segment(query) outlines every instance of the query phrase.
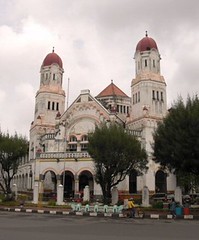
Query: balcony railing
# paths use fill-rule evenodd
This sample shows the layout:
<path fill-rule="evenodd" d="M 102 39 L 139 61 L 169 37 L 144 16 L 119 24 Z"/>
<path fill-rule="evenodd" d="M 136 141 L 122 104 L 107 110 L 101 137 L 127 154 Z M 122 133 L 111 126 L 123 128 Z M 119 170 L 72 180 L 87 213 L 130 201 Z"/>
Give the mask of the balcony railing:
<path fill-rule="evenodd" d="M 37 153 L 37 158 L 44 159 L 68 159 L 75 158 L 73 159 L 84 158 L 90 158 L 90 154 L 89 156 L 88 152 L 48 152 L 44 153 Z"/>

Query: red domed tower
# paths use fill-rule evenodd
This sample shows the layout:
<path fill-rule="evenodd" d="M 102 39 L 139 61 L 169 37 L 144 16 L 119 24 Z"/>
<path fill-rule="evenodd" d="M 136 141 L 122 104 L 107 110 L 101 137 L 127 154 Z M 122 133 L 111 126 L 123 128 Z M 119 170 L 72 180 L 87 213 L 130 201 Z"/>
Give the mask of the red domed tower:
<path fill-rule="evenodd" d="M 159 53 L 157 45 L 154 39 L 149 37 L 148 36 L 147 31 L 145 37 L 141 39 L 138 43 L 136 47 L 135 56 L 134 55 L 136 67 L 136 75 L 137 75 L 148 72 L 152 72 L 156 74 L 160 74 L 160 62 L 161 58 Z"/>
<path fill-rule="evenodd" d="M 50 132 L 53 133 L 55 130 L 56 120 L 57 114 L 62 115 L 65 110 L 65 92 L 62 88 L 63 72 L 64 74 L 63 64 L 61 58 L 55 53 L 53 47 L 53 51 L 46 56 L 43 61 L 41 66 L 40 73 L 40 87 L 36 94 L 35 112 L 34 117 L 34 121 L 31 125 L 30 134 L 30 147 L 35 149 L 40 147 L 39 140 L 40 136 Z M 33 155 L 31 158 L 35 156 L 35 151 Z"/>
<path fill-rule="evenodd" d="M 42 118 L 43 122 L 54 124 L 54 121 L 58 112 L 61 114 L 64 112 L 65 108 L 65 92 L 62 88 L 62 82 L 64 70 L 63 68 L 63 64 L 61 59 L 54 51 L 54 47 L 52 53 L 50 53 L 45 57 L 41 66 L 40 75 L 40 88 L 37 93 L 36 95 L 35 118 L 36 120 L 38 115 Z"/>
<path fill-rule="evenodd" d="M 53 87 L 62 88 L 62 79 L 64 71 L 63 66 L 63 64 L 61 59 L 54 51 L 54 47 L 52 53 L 50 53 L 45 57 L 41 66 L 41 71 L 40 69 L 41 76 L 40 85 L 49 86 Z"/>
<path fill-rule="evenodd" d="M 61 68 L 63 68 L 63 66 L 61 58 L 54 52 L 54 47 L 52 53 L 49 53 L 45 58 L 42 65 L 43 67 L 53 65 L 51 64 L 56 64 Z"/>
<path fill-rule="evenodd" d="M 156 43 L 155 40 L 149 37 L 148 38 L 148 34 L 146 31 L 146 34 L 144 38 L 139 41 L 136 47 L 136 52 L 138 51 L 142 52 L 144 51 L 148 51 L 152 49 L 156 49 L 158 52 L 158 48 Z"/>
<path fill-rule="evenodd" d="M 156 41 L 152 38 L 148 36 L 147 31 L 145 37 L 140 40 L 137 45 L 135 51 L 134 60 L 135 58 L 135 77 L 132 81 L 131 88 L 131 95 L 132 99 L 131 112 L 131 119 L 133 123 L 134 128 L 138 129 L 146 125 L 146 119 L 151 119 L 151 124 L 155 126 L 157 121 L 161 120 L 165 115 L 167 110 L 166 89 L 166 84 L 164 78 L 160 72 L 160 61 L 161 59 Z M 149 132 L 149 129 L 145 130 Z M 151 140 L 147 141 L 150 142 Z"/>
<path fill-rule="evenodd" d="M 147 152 L 148 158 L 148 164 L 149 168 L 147 172 L 140 178 L 140 187 L 136 190 L 141 191 L 146 185 L 150 191 L 156 191 L 157 187 L 157 178 L 154 178 L 154 173 L 159 169 L 159 165 L 156 165 L 153 160 L 153 151 L 152 147 L 154 130 L 157 128 L 157 124 L 164 118 L 167 113 L 166 85 L 164 78 L 160 72 L 160 56 L 158 46 L 153 38 L 150 38 L 147 33 L 147 31 L 145 37 L 140 40 L 137 45 L 135 51 L 134 60 L 135 58 L 135 77 L 132 81 L 131 86 L 131 111 L 130 118 L 128 124 L 128 129 L 139 133 L 140 138 L 142 145 Z M 171 185 L 166 183 L 167 179 L 165 176 L 164 180 L 164 184 L 161 185 L 161 192 L 173 189 L 171 188 Z"/>

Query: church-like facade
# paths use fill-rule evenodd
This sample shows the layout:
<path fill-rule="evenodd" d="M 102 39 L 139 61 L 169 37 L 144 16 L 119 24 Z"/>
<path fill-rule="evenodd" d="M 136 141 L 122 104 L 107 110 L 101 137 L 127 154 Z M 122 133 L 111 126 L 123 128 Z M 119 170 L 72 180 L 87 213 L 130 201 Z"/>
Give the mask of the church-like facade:
<path fill-rule="evenodd" d="M 166 84 L 164 78 L 160 72 L 160 63 L 161 57 L 156 42 L 147 35 L 137 43 L 134 57 L 135 61 L 135 77 L 131 83 L 131 97 L 127 96 L 124 92 L 112 82 L 94 98 L 88 89 L 82 90 L 80 94 L 68 108 L 65 108 L 66 96 L 64 89 L 62 87 L 64 70 L 61 58 L 53 51 L 46 56 L 41 66 L 40 73 L 40 87 L 36 94 L 34 118 L 30 128 L 29 160 L 20 167 L 20 171 L 15 177 L 14 182 L 17 183 L 19 190 L 32 189 L 37 182 L 41 192 L 49 191 L 56 192 L 58 185 L 62 184 L 64 189 L 64 194 L 65 198 L 78 196 L 88 184 L 90 190 L 91 196 L 98 196 L 102 194 L 100 187 L 94 180 L 95 172 L 93 161 L 87 152 L 88 140 L 88 133 L 94 130 L 96 126 L 103 122 L 110 122 L 115 121 L 122 125 L 138 137 L 148 154 L 148 172 L 138 177 L 135 170 L 122 182 L 117 186 L 120 193 L 136 194 L 141 192 L 145 185 L 149 188 L 150 193 L 161 192 L 173 192 L 176 186 L 176 178 L 172 173 L 163 171 L 153 160 L 153 153 L 152 148 L 153 138 L 153 134 L 158 122 L 162 120 L 167 113 Z"/>

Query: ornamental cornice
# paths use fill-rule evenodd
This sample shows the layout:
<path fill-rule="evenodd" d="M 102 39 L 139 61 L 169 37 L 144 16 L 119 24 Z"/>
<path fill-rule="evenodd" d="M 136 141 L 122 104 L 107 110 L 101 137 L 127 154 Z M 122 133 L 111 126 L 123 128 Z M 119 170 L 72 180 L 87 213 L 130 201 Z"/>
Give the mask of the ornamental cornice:
<path fill-rule="evenodd" d="M 51 93 L 62 95 L 65 97 L 65 92 L 62 88 L 61 90 L 61 87 L 53 86 L 49 87 L 49 86 L 42 85 L 44 86 L 41 86 L 39 90 L 37 91 L 36 96 L 37 96 L 41 93 L 48 93 L 53 94 Z"/>
<path fill-rule="evenodd" d="M 149 72 L 145 73 L 141 73 L 137 75 L 135 79 L 132 80 L 132 85 L 134 85 L 142 81 L 152 81 L 156 82 L 163 83 L 166 85 L 164 78 L 162 75 L 157 74 Z"/>

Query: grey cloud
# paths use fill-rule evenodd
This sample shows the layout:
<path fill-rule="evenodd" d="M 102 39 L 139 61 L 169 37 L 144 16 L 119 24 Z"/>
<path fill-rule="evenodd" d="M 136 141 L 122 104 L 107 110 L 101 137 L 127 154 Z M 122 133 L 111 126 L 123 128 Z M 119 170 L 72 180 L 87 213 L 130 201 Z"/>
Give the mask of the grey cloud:
<path fill-rule="evenodd" d="M 30 95 L 36 92 L 39 86 L 39 72 L 42 61 L 55 45 L 55 50 L 63 60 L 65 72 L 64 77 L 64 88 L 67 92 L 67 80 L 70 76 L 70 103 L 75 99 L 82 89 L 91 89 L 91 94 L 96 95 L 111 82 L 111 78 L 124 91 L 130 96 L 130 83 L 134 75 L 134 62 L 133 58 L 136 45 L 140 39 L 144 37 L 145 31 L 148 30 L 149 36 L 156 40 L 162 57 L 162 72 L 167 83 L 168 102 L 172 102 L 180 94 L 186 96 L 187 92 L 191 93 L 199 89 L 198 76 L 198 67 L 199 49 L 197 45 L 199 38 L 199 17 L 198 10 L 199 4 L 198 0 L 169 0 L 165 1 L 155 0 L 94 0 L 61 0 L 57 1 L 51 0 L 19 0 L 11 1 L 0 1 L 0 42 L 1 46 L 0 73 L 0 92 L 5 93 L 2 101 L 0 97 L 0 123 L 6 129 L 14 129 L 27 134 L 34 114 L 34 96 L 31 101 L 26 94 L 14 91 L 16 85 L 30 84 L 32 88 L 25 89 Z M 41 37 L 41 33 L 24 31 L 25 25 L 28 29 L 30 20 L 35 28 L 39 27 L 48 34 Z M 2 114 L 9 107 L 9 114 L 5 115 Z M 19 95 L 23 95 L 25 104 Z M 7 26 L 8 32 L 4 31 Z"/>

